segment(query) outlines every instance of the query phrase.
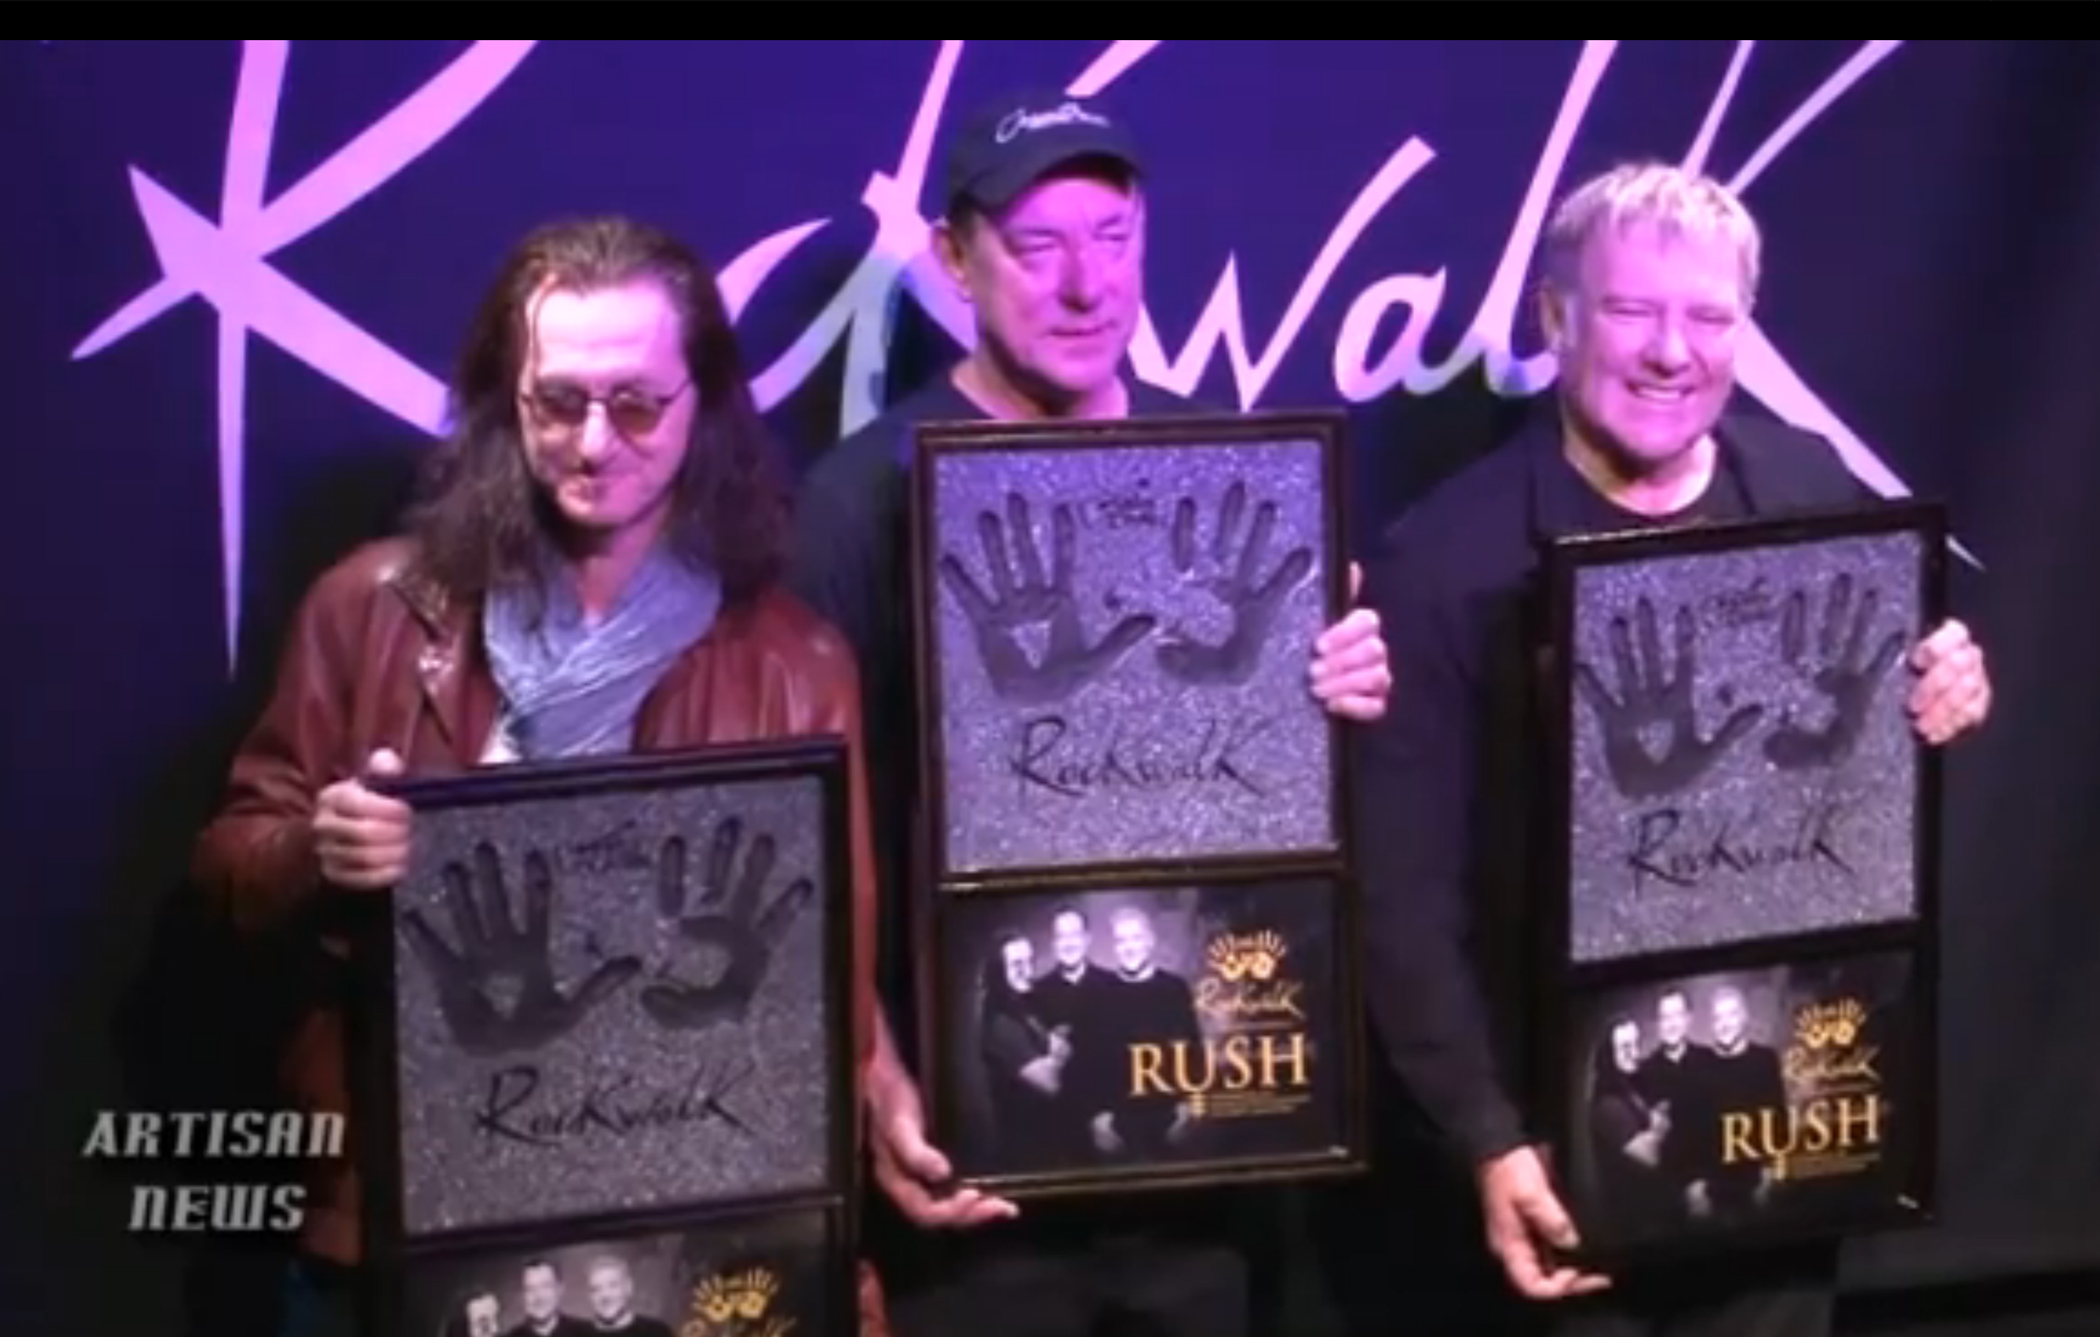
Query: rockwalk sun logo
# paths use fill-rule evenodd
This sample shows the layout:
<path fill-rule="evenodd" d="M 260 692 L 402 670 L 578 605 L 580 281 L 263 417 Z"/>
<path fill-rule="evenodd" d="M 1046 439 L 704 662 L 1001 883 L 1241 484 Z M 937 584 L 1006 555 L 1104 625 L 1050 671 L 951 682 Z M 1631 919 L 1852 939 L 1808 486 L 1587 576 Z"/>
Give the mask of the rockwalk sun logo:
<path fill-rule="evenodd" d="M 1272 978 L 1288 953 L 1288 948 L 1281 936 L 1273 931 L 1265 931 L 1243 935 L 1224 934 L 1213 939 L 1206 952 L 1206 964 L 1214 978 L 1226 984 L 1236 984 L 1243 980 L 1263 982 Z"/>
<path fill-rule="evenodd" d="M 709 1276 L 694 1288 L 689 1315 L 680 1330 L 680 1337 L 787 1337 L 796 1331 L 796 1318 L 772 1310 L 782 1288 L 778 1277 L 768 1268 L 754 1267 L 731 1273 Z"/>
<path fill-rule="evenodd" d="M 1817 1053 L 1834 1047 L 1848 1049 L 1853 1045 L 1867 1018 L 1867 1011 L 1857 999 L 1846 998 L 1833 1003 L 1812 1005 L 1802 1008 L 1797 1016 L 1795 1030 L 1799 1048 L 1793 1052 L 1805 1055 Z"/>
<path fill-rule="evenodd" d="M 76 361 L 108 349 L 193 295 L 218 312 L 218 454 L 225 643 L 231 664 L 241 610 L 247 337 L 255 333 L 372 404 L 431 434 L 443 430 L 445 396 L 440 379 L 275 268 L 271 256 L 337 217 L 424 157 L 509 81 L 539 42 L 481 40 L 298 181 L 265 202 L 291 42 L 242 41 L 218 219 L 208 219 L 138 166 L 129 168 L 134 201 L 161 267 L 162 277 L 102 322 L 73 350 Z M 1585 41 L 1480 305 L 1454 352 L 1437 366 L 1422 363 L 1422 344 L 1446 296 L 1446 268 L 1383 277 L 1348 302 L 1331 353 L 1334 390 L 1349 402 L 1367 402 L 1398 388 L 1417 395 L 1435 393 L 1478 364 L 1496 393 L 1530 395 L 1550 383 L 1557 367 L 1550 352 L 1519 360 L 1509 347 L 1525 273 L 1565 163 L 1619 42 Z M 894 168 L 872 172 L 859 200 L 878 224 L 869 251 L 795 341 L 753 380 L 757 401 L 768 409 L 802 386 L 844 338 L 842 433 L 879 413 L 900 286 L 960 344 L 971 343 L 970 315 L 929 262 L 925 205 L 928 162 L 965 41 L 940 41 Z M 1419 136 L 1406 136 L 1341 212 L 1258 354 L 1251 354 L 1235 261 L 1229 259 L 1178 352 L 1170 357 L 1150 313 L 1142 312 L 1129 357 L 1138 377 L 1182 394 L 1191 393 L 1223 353 L 1242 409 L 1255 407 L 1296 346 L 1344 258 L 1400 192 L 1438 156 Z M 1829 435 L 1859 478 L 1886 496 L 1908 489 L 1848 428 L 1753 324 L 1739 356 L 1743 387 L 1785 419 Z M 1821 83 L 1727 179 L 1745 191 L 1839 100 L 1903 44 L 1872 40 Z M 725 298 L 736 315 L 789 256 L 834 220 L 820 216 L 780 229 L 738 252 L 721 271 Z M 1166 42 L 1114 41 L 1066 87 L 1072 97 L 1090 96 L 1127 77 Z M 1755 43 L 1742 40 L 1683 162 L 1704 168 Z M 1383 357 L 1370 357 L 1380 322 L 1395 307 L 1406 310 L 1405 328 Z M 1656 152 L 1660 145 L 1628 144 L 1627 152 Z"/>
<path fill-rule="evenodd" d="M 1212 1119 L 1271 1116 L 1293 1112 L 1306 1104 L 1312 1083 L 1313 1047 L 1304 1000 L 1304 984 L 1284 969 L 1291 952 L 1284 935 L 1270 928 L 1241 933 L 1221 933 L 1211 937 L 1204 954 L 1204 974 L 1196 986 L 1195 1006 L 1209 1036 L 1196 1055 L 1177 1045 L 1168 1064 L 1172 1089 L 1187 1099 L 1192 1117 Z"/>

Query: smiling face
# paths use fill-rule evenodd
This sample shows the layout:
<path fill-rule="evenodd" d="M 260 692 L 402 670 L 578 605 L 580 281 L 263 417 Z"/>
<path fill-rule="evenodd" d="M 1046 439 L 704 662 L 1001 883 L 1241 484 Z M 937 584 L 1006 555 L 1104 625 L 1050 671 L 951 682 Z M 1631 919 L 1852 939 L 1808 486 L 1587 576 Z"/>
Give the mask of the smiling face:
<path fill-rule="evenodd" d="M 1112 945 L 1118 967 L 1125 975 L 1136 976 L 1142 974 L 1152 963 L 1155 938 L 1149 918 L 1135 910 L 1118 913 L 1112 924 Z"/>
<path fill-rule="evenodd" d="M 1716 1046 L 1724 1050 L 1733 1051 L 1747 1036 L 1747 1008 L 1741 994 L 1732 990 L 1723 990 L 1715 995 L 1710 1004 L 1712 1029 Z"/>
<path fill-rule="evenodd" d="M 1060 967 L 1069 972 L 1076 970 L 1086 962 L 1090 943 L 1090 934 L 1085 920 L 1077 911 L 1061 911 L 1054 917 L 1052 937 L 1053 950 Z"/>
<path fill-rule="evenodd" d="M 692 433 L 697 393 L 685 361 L 680 317 L 661 283 L 644 280 L 584 291 L 561 287 L 544 289 L 527 309 L 532 331 L 518 386 L 525 453 L 531 473 L 563 520 L 577 533 L 604 543 L 631 531 L 653 530 L 664 518 Z"/>
<path fill-rule="evenodd" d="M 1657 1035 L 1662 1046 L 1667 1050 L 1676 1051 L 1688 1042 L 1690 1011 L 1687 998 L 1681 993 L 1672 991 L 1658 1000 L 1657 1013 Z"/>
<path fill-rule="evenodd" d="M 1031 990 L 1034 976 L 1034 957 L 1032 944 L 1026 937 L 1015 937 L 1007 940 L 1001 947 L 1001 960 L 1004 977 L 1009 987 L 1016 992 L 1027 992 Z"/>
<path fill-rule="evenodd" d="M 1112 394 L 1143 301 L 1144 199 L 1133 182 L 1118 174 L 1074 169 L 1038 180 L 996 213 L 971 215 L 955 228 L 944 224 L 938 237 L 942 260 L 974 308 L 979 349 L 1014 389 L 1053 412 L 1073 412 Z"/>
<path fill-rule="evenodd" d="M 1631 1073 L 1638 1069 L 1640 1057 L 1638 1024 L 1631 1020 L 1624 1020 L 1613 1027 L 1611 1034 L 1611 1046 L 1614 1065 L 1622 1072 Z"/>
<path fill-rule="evenodd" d="M 623 1321 L 629 1316 L 634 1290 L 632 1279 L 625 1265 L 619 1261 L 607 1259 L 594 1264 L 588 1276 L 589 1299 L 593 1314 L 601 1324 L 612 1325 Z"/>
<path fill-rule="evenodd" d="M 1599 228 L 1583 247 L 1572 291 L 1556 292 L 1546 306 L 1548 331 L 1560 356 L 1560 391 L 1564 406 L 1584 440 L 1630 476 L 1652 475 L 1681 458 L 1712 430 L 1733 392 L 1737 344 L 1748 314 L 1741 256 L 1729 237 L 1664 227 L 1649 220 Z"/>
<path fill-rule="evenodd" d="M 553 1267 L 544 1263 L 537 1263 L 527 1267 L 523 1274 L 521 1287 L 523 1307 L 528 1318 L 543 1323 L 553 1317 L 558 1311 L 562 1289 L 558 1276 Z"/>

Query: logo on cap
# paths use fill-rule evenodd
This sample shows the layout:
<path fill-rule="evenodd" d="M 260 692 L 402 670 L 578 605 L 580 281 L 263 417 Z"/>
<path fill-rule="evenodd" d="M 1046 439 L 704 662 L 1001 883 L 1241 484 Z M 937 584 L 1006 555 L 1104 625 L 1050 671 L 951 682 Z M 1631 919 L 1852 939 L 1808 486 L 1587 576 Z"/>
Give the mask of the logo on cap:
<path fill-rule="evenodd" d="M 1055 108 L 1038 112 L 1031 112 L 1019 107 L 1000 120 L 993 136 L 997 144 L 1006 144 L 1022 133 L 1068 124 L 1083 123 L 1105 128 L 1110 124 L 1107 118 L 1086 110 L 1076 102 L 1068 100 Z"/>

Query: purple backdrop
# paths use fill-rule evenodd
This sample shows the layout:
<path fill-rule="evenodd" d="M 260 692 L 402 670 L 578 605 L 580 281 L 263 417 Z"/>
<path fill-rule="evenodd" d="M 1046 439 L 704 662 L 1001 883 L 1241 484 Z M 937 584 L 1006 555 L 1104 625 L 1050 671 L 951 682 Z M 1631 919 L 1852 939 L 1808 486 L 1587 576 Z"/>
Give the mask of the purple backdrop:
<path fill-rule="evenodd" d="M 155 922 L 297 596 L 320 567 L 383 524 L 439 412 L 440 379 L 471 304 L 509 242 L 549 214 L 617 208 L 673 224 L 724 264 L 768 410 L 804 459 L 951 356 L 963 317 L 920 280 L 929 167 L 957 110 L 1016 80 L 1106 89 L 1133 118 L 1156 164 L 1149 318 L 1131 360 L 1147 380 L 1252 407 L 1346 402 L 1356 409 L 1356 515 L 1368 534 L 1552 377 L 1521 302 L 1543 208 L 1572 179 L 1630 154 L 1698 161 L 1740 185 L 1768 228 L 1768 276 L 1742 383 L 1763 409 L 1830 434 L 1870 484 L 1947 498 L 1966 553 L 1957 600 L 1993 656 L 2002 714 L 1949 768 L 1944 1226 L 1857 1250 L 1864 1287 L 2100 1264 L 2100 1085 L 2089 1057 L 2100 997 L 2093 804 L 2100 787 L 2100 623 L 2083 610 L 2100 557 L 2100 389 L 2087 322 L 2100 304 L 2100 48 L 2091 43 L 1851 42 L 23 42 L 0 44 L 11 263 L 8 619 L 15 686 L 5 718 L 9 926 L 0 954 L 0 1001 L 18 1036 L 5 1078 L 26 1169 L 6 1181 L 38 1217 L 8 1261 L 137 1284 L 73 1287 L 75 1331 L 161 1331 L 168 1253 L 122 1236 L 122 1203 L 76 1161 L 88 1109 L 121 1100 L 110 1032 L 119 1001 L 182 929 Z"/>

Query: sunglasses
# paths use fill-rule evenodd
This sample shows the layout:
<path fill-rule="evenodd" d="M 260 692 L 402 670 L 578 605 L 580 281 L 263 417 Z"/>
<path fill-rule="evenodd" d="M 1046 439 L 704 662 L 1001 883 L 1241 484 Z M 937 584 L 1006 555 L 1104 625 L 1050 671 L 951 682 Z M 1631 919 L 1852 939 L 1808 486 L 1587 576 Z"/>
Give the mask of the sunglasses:
<path fill-rule="evenodd" d="M 682 396 L 692 382 L 688 380 L 669 394 L 660 396 L 626 386 L 606 395 L 595 395 L 575 385 L 557 382 L 539 383 L 520 396 L 538 425 L 568 431 L 581 430 L 594 404 L 604 406 L 608 422 L 619 435 L 630 439 L 644 437 L 655 430 L 669 406 Z"/>

